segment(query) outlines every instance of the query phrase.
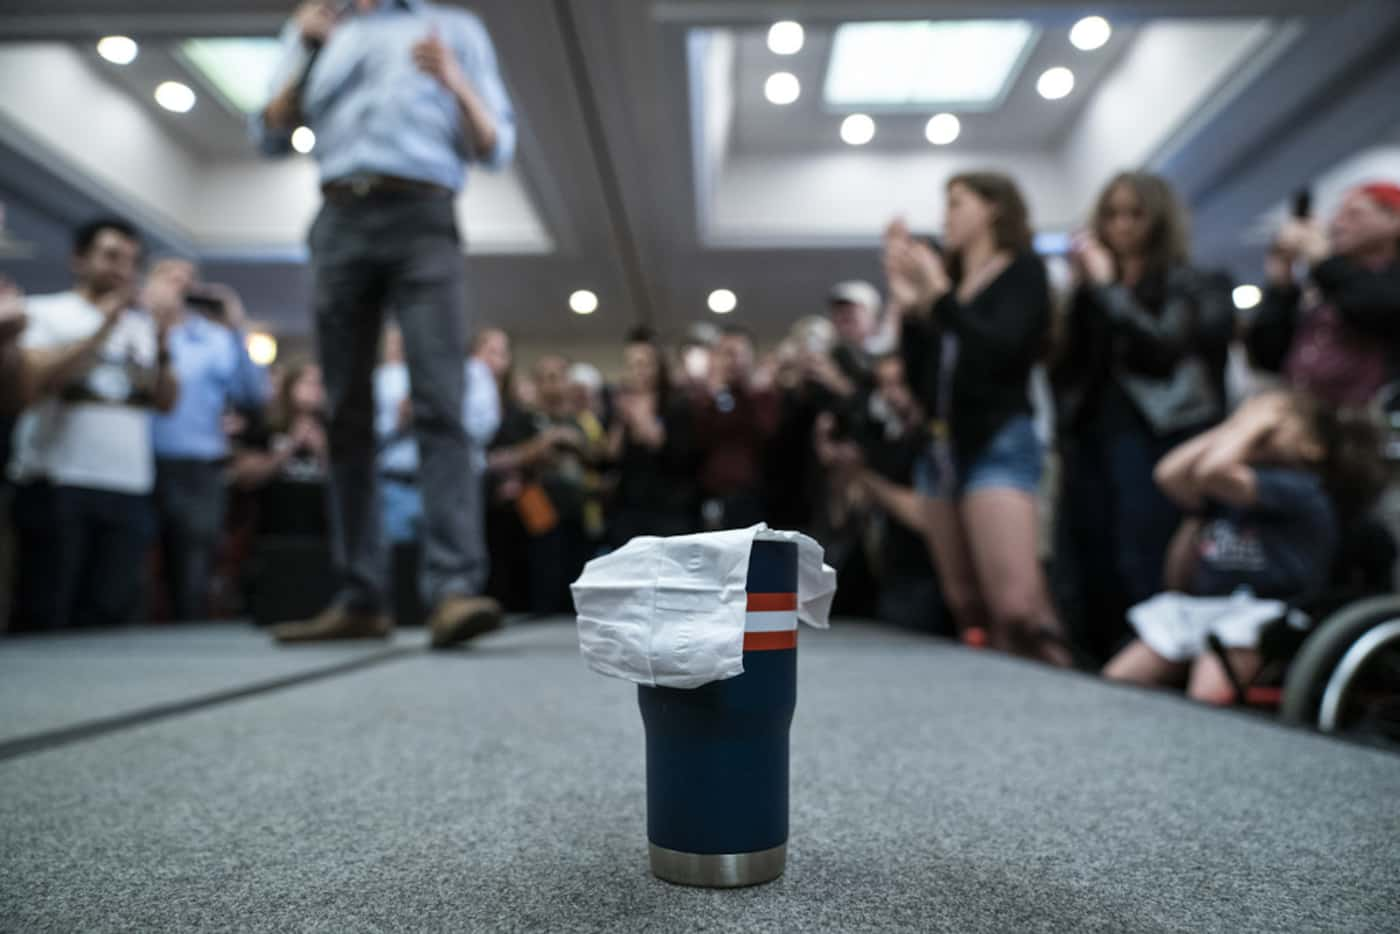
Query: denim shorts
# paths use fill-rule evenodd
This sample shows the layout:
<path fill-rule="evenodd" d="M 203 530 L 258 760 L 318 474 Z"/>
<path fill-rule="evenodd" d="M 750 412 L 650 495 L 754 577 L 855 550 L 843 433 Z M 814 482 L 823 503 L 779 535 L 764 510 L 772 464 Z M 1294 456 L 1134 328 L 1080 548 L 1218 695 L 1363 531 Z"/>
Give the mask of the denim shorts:
<path fill-rule="evenodd" d="M 1006 422 L 968 465 L 951 453 L 945 441 L 932 441 L 915 465 L 915 488 L 924 495 L 936 498 L 957 498 L 982 489 L 1011 489 L 1035 495 L 1039 492 L 1044 464 L 1044 446 L 1036 433 L 1033 420 L 1029 415 L 1018 415 Z"/>

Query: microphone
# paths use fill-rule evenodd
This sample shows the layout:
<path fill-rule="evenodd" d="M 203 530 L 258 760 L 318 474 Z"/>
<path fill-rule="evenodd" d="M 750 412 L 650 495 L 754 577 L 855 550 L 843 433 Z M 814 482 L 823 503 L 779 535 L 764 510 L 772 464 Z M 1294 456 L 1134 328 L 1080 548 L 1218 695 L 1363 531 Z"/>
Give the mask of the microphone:
<path fill-rule="evenodd" d="M 298 110 L 312 71 L 325 45 L 324 41 L 303 36 L 302 41 L 308 52 L 307 58 L 294 85 L 295 98 Z M 355 4 L 354 0 L 343 0 L 334 7 L 334 19 L 338 21 L 353 13 Z"/>

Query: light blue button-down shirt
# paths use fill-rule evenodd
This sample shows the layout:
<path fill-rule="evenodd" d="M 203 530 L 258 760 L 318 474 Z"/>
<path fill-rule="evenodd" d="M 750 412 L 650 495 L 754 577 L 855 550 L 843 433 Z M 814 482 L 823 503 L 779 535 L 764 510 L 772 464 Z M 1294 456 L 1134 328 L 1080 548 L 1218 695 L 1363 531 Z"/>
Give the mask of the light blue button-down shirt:
<path fill-rule="evenodd" d="M 240 335 L 228 328 L 196 315 L 189 315 L 171 330 L 168 339 L 171 361 L 179 380 L 180 390 L 174 410 L 152 420 L 152 438 L 157 457 L 220 460 L 228 454 L 228 442 L 221 424 L 226 405 L 232 404 L 246 408 L 261 408 L 267 401 L 270 390 L 266 373 L 249 358 Z"/>
<path fill-rule="evenodd" d="M 403 400 L 410 395 L 410 382 L 407 366 L 403 363 L 385 363 L 376 368 L 373 378 L 376 435 L 381 446 L 378 457 L 378 467 L 381 472 L 414 475 L 419 468 L 419 454 L 416 442 L 411 434 L 401 434 L 398 429 L 399 411 Z M 471 357 L 464 364 L 464 392 L 462 420 L 467 435 L 474 467 L 484 471 L 486 448 L 494 437 L 501 421 L 501 404 L 494 376 L 484 362 Z"/>
<path fill-rule="evenodd" d="M 416 0 L 387 0 L 371 13 L 349 15 L 339 23 L 311 68 L 301 106 L 317 139 L 313 153 L 319 161 L 323 183 L 368 174 L 388 175 L 428 182 L 456 191 L 464 185 L 466 164 L 476 158 L 457 100 L 435 78 L 419 70 L 412 59 L 411 47 L 435 30 L 455 55 L 472 85 L 496 121 L 496 145 L 481 161 L 490 168 L 503 168 L 513 157 L 516 140 L 515 112 L 500 75 L 490 36 L 477 16 L 465 10 L 446 8 Z M 282 30 L 284 54 L 275 72 L 269 97 L 274 96 L 304 71 L 308 55 L 294 22 Z M 270 156 L 291 153 L 290 132 L 267 128 L 259 116 L 253 119 L 253 133 L 262 151 Z"/>

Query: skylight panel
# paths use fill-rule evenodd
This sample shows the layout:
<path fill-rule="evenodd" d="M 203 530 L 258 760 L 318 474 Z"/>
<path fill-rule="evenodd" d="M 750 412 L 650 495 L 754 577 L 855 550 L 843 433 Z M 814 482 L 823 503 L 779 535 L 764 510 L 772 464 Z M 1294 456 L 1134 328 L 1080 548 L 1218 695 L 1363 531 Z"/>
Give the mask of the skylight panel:
<path fill-rule="evenodd" d="M 969 20 L 965 21 L 876 22 L 846 23 L 835 30 L 824 92 L 825 101 L 830 107 L 896 110 L 991 110 L 1000 103 L 1028 54 L 1038 30 L 1025 20 Z"/>
<path fill-rule="evenodd" d="M 281 52 L 280 41 L 275 38 L 249 38 L 209 38 L 184 40 L 179 47 L 182 58 L 195 70 L 230 104 L 244 113 L 253 113 L 265 104 L 270 82 Z"/>

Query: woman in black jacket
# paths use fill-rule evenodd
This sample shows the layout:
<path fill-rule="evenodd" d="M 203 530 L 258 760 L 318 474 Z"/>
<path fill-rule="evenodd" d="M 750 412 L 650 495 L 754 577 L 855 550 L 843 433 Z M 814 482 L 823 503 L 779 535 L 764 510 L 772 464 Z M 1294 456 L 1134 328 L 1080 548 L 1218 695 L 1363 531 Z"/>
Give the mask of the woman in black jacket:
<path fill-rule="evenodd" d="M 609 456 L 617 468 L 617 484 L 609 513 L 609 539 L 613 547 L 620 547 L 636 535 L 685 535 L 698 530 L 695 474 L 697 465 L 690 410 L 685 394 L 673 391 L 660 350 L 644 328 L 630 334 L 624 352 L 626 376 L 615 397 L 616 415 L 608 436 Z"/>
<path fill-rule="evenodd" d="M 1153 482 L 1153 467 L 1171 448 L 1223 418 L 1224 373 L 1233 327 L 1233 310 L 1228 281 L 1196 270 L 1188 263 L 1186 225 L 1181 207 L 1166 182 L 1150 173 L 1130 172 L 1116 176 L 1100 194 L 1090 230 L 1075 239 L 1070 255 L 1075 285 L 1058 357 L 1052 373 L 1058 403 L 1063 482 L 1057 533 L 1057 578 L 1075 641 L 1098 660 L 1108 658 L 1128 635 L 1126 609 L 1162 591 L 1166 550 L 1182 516 Z"/>
<path fill-rule="evenodd" d="M 1069 662 L 1037 554 L 1038 500 L 1043 450 L 1032 423 L 1028 384 L 1030 372 L 1046 348 L 1050 323 L 1050 296 L 1045 266 L 1032 250 L 1025 203 L 1012 179 L 995 173 L 966 173 L 948 182 L 943 253 L 911 237 L 901 221 L 892 224 L 886 235 L 885 264 L 891 298 L 904 314 L 902 342 L 912 385 L 919 388 L 934 441 L 919 471 L 927 518 L 926 535 L 939 575 L 944 597 L 961 631 L 985 626 L 994 647 L 1063 664 Z"/>

